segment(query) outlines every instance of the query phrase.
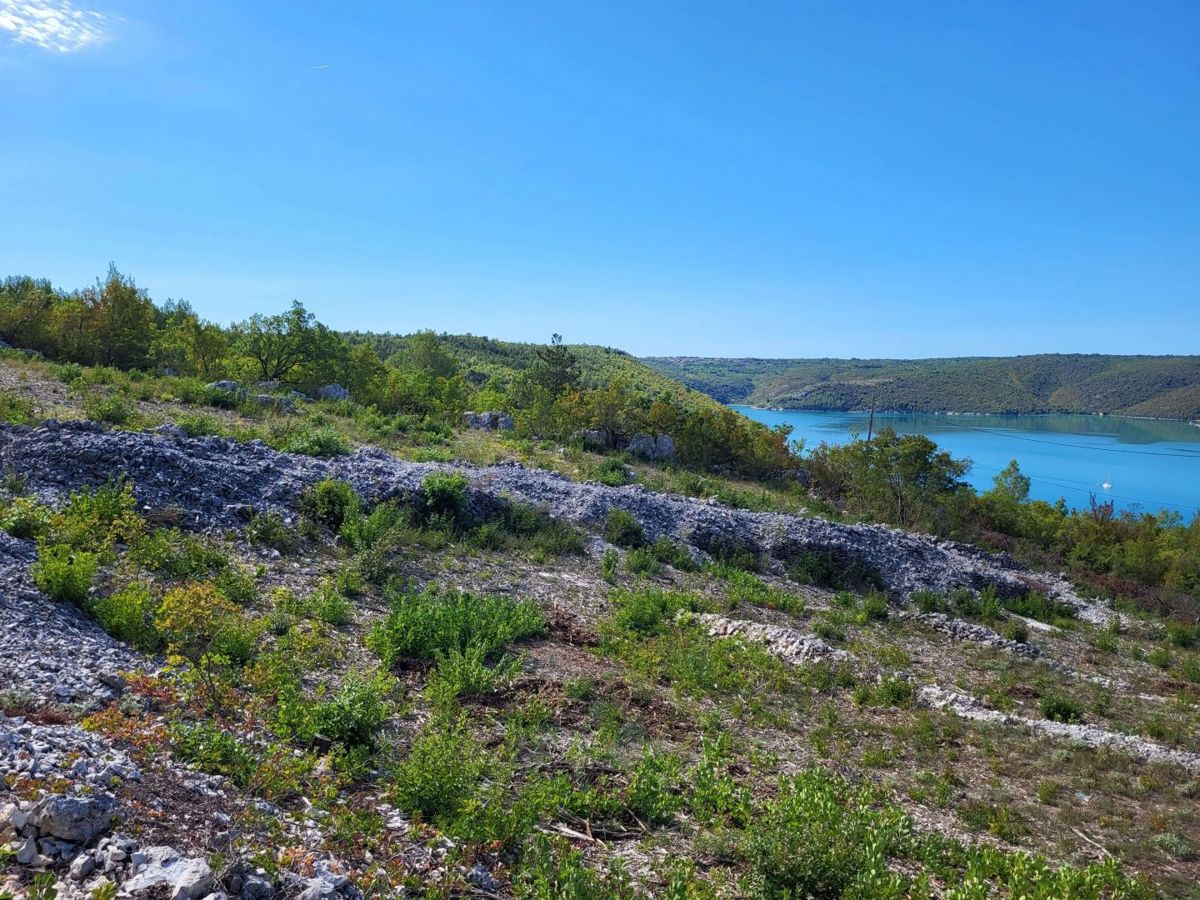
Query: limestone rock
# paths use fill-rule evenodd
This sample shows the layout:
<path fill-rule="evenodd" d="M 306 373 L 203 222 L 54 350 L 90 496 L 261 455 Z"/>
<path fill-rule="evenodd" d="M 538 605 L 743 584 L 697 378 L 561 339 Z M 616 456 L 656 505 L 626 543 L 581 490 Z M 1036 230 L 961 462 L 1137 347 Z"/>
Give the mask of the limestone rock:
<path fill-rule="evenodd" d="M 669 461 L 675 459 L 675 444 L 670 435 L 659 433 L 655 435 L 644 433 L 637 433 L 631 438 L 627 449 L 636 456 L 653 461 Z"/>
<path fill-rule="evenodd" d="M 316 391 L 318 399 L 330 401 L 341 401 L 350 399 L 350 391 L 346 388 L 336 383 L 330 383 L 322 386 Z"/>
<path fill-rule="evenodd" d="M 44 798 L 31 810 L 30 821 L 42 834 L 77 843 L 88 843 L 111 826 L 119 808 L 117 801 L 111 795 L 99 794 L 91 797 L 71 797 L 59 795 Z"/>
<path fill-rule="evenodd" d="M 477 412 L 464 412 L 462 420 L 464 427 L 480 430 L 491 430 L 508 431 L 513 429 L 515 424 L 511 415 L 498 411 Z"/>
<path fill-rule="evenodd" d="M 211 892 L 215 884 L 213 872 L 203 859 L 183 856 L 172 848 L 158 846 L 145 849 L 146 863 L 123 886 L 124 891 L 136 898 L 176 900 L 200 900 Z"/>

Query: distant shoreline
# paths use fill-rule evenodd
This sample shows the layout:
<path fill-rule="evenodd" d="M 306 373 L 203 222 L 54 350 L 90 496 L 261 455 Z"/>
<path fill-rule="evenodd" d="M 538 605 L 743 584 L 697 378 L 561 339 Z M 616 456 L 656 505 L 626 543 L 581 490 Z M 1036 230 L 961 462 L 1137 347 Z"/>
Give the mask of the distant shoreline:
<path fill-rule="evenodd" d="M 1074 416 L 1083 416 L 1099 418 L 1115 418 L 1138 421 L 1182 422 L 1200 428 L 1200 421 L 1178 417 L 1135 416 L 1116 413 L 1054 412 L 962 412 L 884 409 L 875 409 L 875 415 L 922 415 L 956 417 L 982 417 L 986 416 L 1005 417 Z M 870 409 L 852 408 L 759 406 L 754 404 L 738 402 L 732 402 L 725 404 L 731 408 L 741 407 L 754 410 L 786 413 L 791 412 L 826 413 L 851 413 L 870 414 Z"/>

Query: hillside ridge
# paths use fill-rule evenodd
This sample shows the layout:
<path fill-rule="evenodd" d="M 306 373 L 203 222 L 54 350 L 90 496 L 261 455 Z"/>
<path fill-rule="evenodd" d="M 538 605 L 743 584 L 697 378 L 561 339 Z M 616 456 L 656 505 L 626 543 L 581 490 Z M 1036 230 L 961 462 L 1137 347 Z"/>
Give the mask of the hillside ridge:
<path fill-rule="evenodd" d="M 1021 413 L 1099 413 L 1159 418 L 1192 419 L 1200 416 L 1200 356 L 1079 354 L 1040 354 L 1005 357 L 976 356 L 917 359 L 798 359 L 687 357 L 643 357 L 652 368 L 720 401 L 775 408 L 841 411 L 868 409 L 874 401 L 875 409 L 900 412 Z"/>

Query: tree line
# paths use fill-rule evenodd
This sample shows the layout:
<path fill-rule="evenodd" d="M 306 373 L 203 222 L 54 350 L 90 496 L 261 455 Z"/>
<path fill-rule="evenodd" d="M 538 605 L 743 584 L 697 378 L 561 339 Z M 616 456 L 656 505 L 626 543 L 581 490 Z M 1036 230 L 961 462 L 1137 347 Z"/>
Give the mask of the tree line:
<path fill-rule="evenodd" d="M 337 332 L 320 323 L 299 301 L 277 314 L 256 313 L 227 327 L 203 318 L 187 301 L 168 300 L 159 306 L 133 278 L 110 266 L 106 276 L 87 288 L 64 292 L 46 280 L 17 275 L 0 281 L 0 340 L 56 361 L 163 373 L 208 381 L 227 379 L 310 390 L 333 381 L 349 389 L 353 401 L 388 414 L 415 414 L 453 425 L 467 409 L 510 411 L 522 435 L 569 439 L 585 431 L 600 431 L 613 447 L 636 431 L 660 431 L 674 437 L 680 463 L 700 467 L 724 466 L 744 474 L 763 475 L 795 466 L 786 429 L 771 429 L 743 418 L 701 394 L 680 388 L 625 354 L 610 350 L 568 347 L 557 334 L 544 346 L 515 344 L 421 332 L 403 337 Z M 475 348 L 486 348 L 484 365 L 470 365 Z"/>

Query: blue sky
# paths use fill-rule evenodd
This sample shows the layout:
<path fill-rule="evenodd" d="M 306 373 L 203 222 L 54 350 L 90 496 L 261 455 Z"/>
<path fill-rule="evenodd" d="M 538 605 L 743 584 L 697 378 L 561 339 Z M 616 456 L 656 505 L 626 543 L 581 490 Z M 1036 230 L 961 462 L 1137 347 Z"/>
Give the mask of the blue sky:
<path fill-rule="evenodd" d="M 179 296 L 221 322 L 301 300 L 334 327 L 405 331 L 423 328 L 543 341 L 551 332 L 644 354 L 795 356 L 910 356 L 1039 352 L 1200 352 L 1200 3 L 1186 2 L 827 3 L 477 2 L 365 3 L 0 0 L 0 209 L 0 273 L 45 275 L 64 288 L 89 284 L 113 260 L 160 300 Z"/>

